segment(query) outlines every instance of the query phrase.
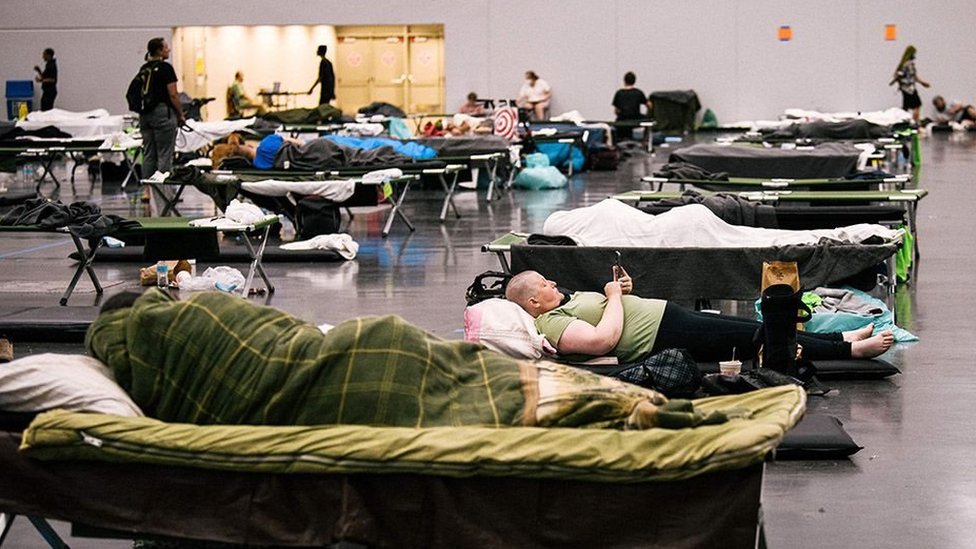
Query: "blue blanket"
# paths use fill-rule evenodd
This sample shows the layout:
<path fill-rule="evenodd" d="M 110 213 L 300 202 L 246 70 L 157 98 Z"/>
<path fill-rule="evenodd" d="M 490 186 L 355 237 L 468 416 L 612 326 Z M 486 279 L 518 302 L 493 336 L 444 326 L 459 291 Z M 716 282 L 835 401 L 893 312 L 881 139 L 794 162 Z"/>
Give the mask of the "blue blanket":
<path fill-rule="evenodd" d="M 347 136 L 329 135 L 322 137 L 334 142 L 339 145 L 367 150 L 371 150 L 383 147 L 392 147 L 395 152 L 419 160 L 427 160 L 437 157 L 436 151 L 430 147 L 411 142 L 406 142 L 388 138 L 372 137 L 357 137 Z"/>

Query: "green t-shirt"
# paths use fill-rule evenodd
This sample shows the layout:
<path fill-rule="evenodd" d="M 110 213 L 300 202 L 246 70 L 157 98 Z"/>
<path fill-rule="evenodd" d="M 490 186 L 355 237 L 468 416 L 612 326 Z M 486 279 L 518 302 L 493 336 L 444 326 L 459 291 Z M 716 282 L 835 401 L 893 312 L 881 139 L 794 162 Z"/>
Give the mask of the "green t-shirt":
<path fill-rule="evenodd" d="M 667 301 L 663 300 L 642 298 L 631 295 L 623 295 L 622 300 L 624 316 L 624 324 L 621 338 L 612 353 L 621 363 L 636 362 L 648 356 L 654 344 Z M 602 317 L 607 301 L 605 295 L 595 292 L 575 292 L 567 303 L 535 318 L 535 326 L 549 341 L 558 347 L 558 342 L 564 331 L 573 320 L 580 319 L 596 327 Z"/>

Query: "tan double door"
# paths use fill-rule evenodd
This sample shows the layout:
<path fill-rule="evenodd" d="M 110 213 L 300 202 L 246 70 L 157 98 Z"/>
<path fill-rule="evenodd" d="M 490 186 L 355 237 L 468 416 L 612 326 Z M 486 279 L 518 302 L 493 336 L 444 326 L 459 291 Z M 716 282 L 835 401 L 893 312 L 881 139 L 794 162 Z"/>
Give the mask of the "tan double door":
<path fill-rule="evenodd" d="M 420 27 L 337 27 L 338 40 L 335 67 L 337 78 L 336 94 L 339 106 L 347 114 L 356 113 L 360 107 L 375 102 L 385 102 L 396 106 L 408 113 L 424 113 L 444 112 L 443 31 L 435 26 Z"/>

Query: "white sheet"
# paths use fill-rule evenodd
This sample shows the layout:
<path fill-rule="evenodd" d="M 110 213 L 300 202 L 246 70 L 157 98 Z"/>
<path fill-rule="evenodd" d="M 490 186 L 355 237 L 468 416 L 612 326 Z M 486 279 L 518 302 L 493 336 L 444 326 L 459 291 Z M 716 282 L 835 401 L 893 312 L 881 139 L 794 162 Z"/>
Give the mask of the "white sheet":
<path fill-rule="evenodd" d="M 911 114 L 899 108 L 892 108 L 882 111 L 860 112 L 841 112 L 829 113 L 793 108 L 785 110 L 781 118 L 777 120 L 740 121 L 722 125 L 726 127 L 741 128 L 748 128 L 752 131 L 759 131 L 765 129 L 784 129 L 794 124 L 818 121 L 837 122 L 856 119 L 863 119 L 876 125 L 887 126 L 911 120 Z"/>
<path fill-rule="evenodd" d="M 27 131 L 34 131 L 51 125 L 75 138 L 102 139 L 121 132 L 127 125 L 123 115 L 111 115 L 104 109 L 80 112 L 64 111 L 56 108 L 49 111 L 31 112 L 26 120 L 17 122 L 17 127 Z"/>
<path fill-rule="evenodd" d="M 105 109 L 95 109 L 87 111 L 71 111 L 55 108 L 45 111 L 37 111 L 31 112 L 27 115 L 26 120 L 32 122 L 46 122 L 66 120 L 105 118 L 110 117 L 110 113 Z"/>
<path fill-rule="evenodd" d="M 302 181 L 287 181 L 271 179 L 252 182 L 241 182 L 241 188 L 246 191 L 266 196 L 285 196 L 290 193 L 305 195 L 314 195 L 338 202 L 346 201 L 354 194 L 355 180 Z"/>
<path fill-rule="evenodd" d="M 796 231 L 737 226 L 724 222 L 703 205 L 695 204 L 678 207 L 657 216 L 648 214 L 617 200 L 607 199 L 593 206 L 552 213 L 544 224 L 543 233 L 547 235 L 567 235 L 586 246 L 748 248 L 790 245 L 815 244 L 823 240 L 853 243 L 859 243 L 872 236 L 878 236 L 888 240 L 901 240 L 903 230 L 889 229 L 879 225 L 861 224 L 833 229 Z"/>
<path fill-rule="evenodd" d="M 186 131 L 182 128 L 178 129 L 178 133 L 176 141 L 176 152 L 192 152 L 210 144 L 214 141 L 225 137 L 236 131 L 242 131 L 254 123 L 255 117 L 244 119 L 206 122 L 190 119 L 185 124 L 194 131 Z"/>
<path fill-rule="evenodd" d="M 307 240 L 282 244 L 280 248 L 286 250 L 329 250 L 336 251 L 339 255 L 348 260 L 355 259 L 359 249 L 359 244 L 353 240 L 351 236 L 345 233 L 337 233 L 335 234 L 327 234 L 317 235 Z"/>

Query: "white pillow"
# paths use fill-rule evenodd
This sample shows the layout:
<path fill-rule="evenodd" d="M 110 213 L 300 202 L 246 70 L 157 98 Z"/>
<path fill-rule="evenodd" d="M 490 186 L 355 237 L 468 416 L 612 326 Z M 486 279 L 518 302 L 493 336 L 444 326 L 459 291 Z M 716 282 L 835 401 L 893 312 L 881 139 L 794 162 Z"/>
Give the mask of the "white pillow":
<path fill-rule="evenodd" d="M 539 333 L 534 324 L 534 319 L 516 303 L 498 298 L 491 298 L 466 308 L 464 318 L 466 340 L 483 344 L 492 350 L 518 358 L 537 359 L 554 354 L 555 351 L 543 335 Z"/>
<path fill-rule="evenodd" d="M 37 412 L 58 408 L 81 412 L 91 412 L 125 416 L 144 416 L 142 412 L 123 389 L 118 386 L 110 369 L 97 359 L 83 355 L 73 355 L 46 353 L 28 356 L 0 365 L 0 410 L 11 412 Z"/>

